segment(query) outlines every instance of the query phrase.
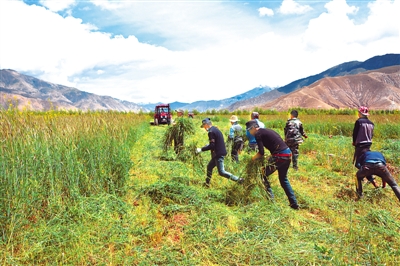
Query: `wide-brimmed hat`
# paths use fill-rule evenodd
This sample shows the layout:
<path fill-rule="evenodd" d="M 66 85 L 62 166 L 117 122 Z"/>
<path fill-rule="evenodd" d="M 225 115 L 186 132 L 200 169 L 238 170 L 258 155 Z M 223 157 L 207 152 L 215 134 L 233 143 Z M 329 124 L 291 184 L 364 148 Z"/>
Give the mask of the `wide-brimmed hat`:
<path fill-rule="evenodd" d="M 249 130 L 254 127 L 257 128 L 260 126 L 258 125 L 257 121 L 253 120 L 251 120 L 247 122 L 246 125 L 246 129 Z"/>
<path fill-rule="evenodd" d="M 236 115 L 232 115 L 230 119 L 231 122 L 235 122 L 239 121 L 238 117 Z"/>
<path fill-rule="evenodd" d="M 179 113 L 184 113 L 184 110 L 182 109 L 177 109 L 176 112 Z"/>
<path fill-rule="evenodd" d="M 369 109 L 365 106 L 360 106 L 358 110 L 362 115 L 367 116 L 369 115 L 368 110 Z"/>
<path fill-rule="evenodd" d="M 202 120 L 202 123 L 201 128 L 205 127 L 204 126 L 204 125 L 209 124 L 211 124 L 211 119 L 210 118 L 206 118 Z"/>

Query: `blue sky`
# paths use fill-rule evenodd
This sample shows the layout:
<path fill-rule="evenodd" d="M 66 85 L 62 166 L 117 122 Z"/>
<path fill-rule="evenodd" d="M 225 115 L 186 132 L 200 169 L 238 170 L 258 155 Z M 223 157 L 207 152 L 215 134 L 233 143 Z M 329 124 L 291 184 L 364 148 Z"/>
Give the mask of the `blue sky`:
<path fill-rule="evenodd" d="M 349 1 L 344 0 L 312 1 L 285 0 L 267 1 L 179 1 L 89 0 L 83 1 L 67 0 L 37 1 L 0 0 L 0 69 L 12 69 L 51 82 L 73 87 L 85 91 L 138 103 L 153 102 L 193 102 L 199 100 L 216 100 L 231 97 L 261 85 L 273 87 L 283 86 L 295 80 L 319 73 L 341 63 L 355 60 L 363 61 L 377 55 L 400 52 L 400 0 Z"/>

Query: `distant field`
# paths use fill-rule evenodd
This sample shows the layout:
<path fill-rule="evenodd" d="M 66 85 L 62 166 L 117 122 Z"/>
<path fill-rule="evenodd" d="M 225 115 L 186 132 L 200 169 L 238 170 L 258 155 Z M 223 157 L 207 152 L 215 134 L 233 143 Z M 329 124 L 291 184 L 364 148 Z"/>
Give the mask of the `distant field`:
<path fill-rule="evenodd" d="M 252 153 L 242 152 L 239 164 L 233 163 L 228 155 L 225 160 L 225 169 L 247 179 L 242 186 L 221 177 L 215 171 L 209 190 L 202 187 L 210 153 L 195 154 L 194 149 L 208 144 L 207 133 L 199 127 L 203 118 L 210 117 L 226 136 L 229 129 L 229 114 L 206 113 L 196 115 L 193 121 L 196 132 L 185 139 L 185 148 L 180 156 L 176 156 L 172 147 L 164 151 L 162 141 L 168 126 L 150 126 L 151 116 L 143 114 L 108 112 L 21 112 L 10 110 L 0 112 L 1 131 L 0 180 L 0 262 L 4 265 L 39 265 L 43 264 L 72 265 L 398 265 L 400 261 L 400 203 L 390 188 L 374 189 L 370 184 L 364 183 L 365 197 L 358 201 L 354 189 L 354 177 L 356 169 L 352 164 L 353 149 L 351 136 L 354 123 L 357 118 L 355 114 L 303 113 L 299 115 L 309 136 L 300 148 L 299 171 L 290 170 L 288 175 L 301 207 L 299 211 L 290 209 L 275 172 L 270 178 L 275 195 L 274 203 L 268 200 L 259 181 L 260 165 L 251 162 Z M 382 151 L 396 180 L 400 182 L 400 114 L 372 113 L 370 118 L 376 125 L 373 149 Z M 261 120 L 282 135 L 287 113 L 261 114 Z M 249 114 L 239 113 L 242 126 L 249 118 Z"/>

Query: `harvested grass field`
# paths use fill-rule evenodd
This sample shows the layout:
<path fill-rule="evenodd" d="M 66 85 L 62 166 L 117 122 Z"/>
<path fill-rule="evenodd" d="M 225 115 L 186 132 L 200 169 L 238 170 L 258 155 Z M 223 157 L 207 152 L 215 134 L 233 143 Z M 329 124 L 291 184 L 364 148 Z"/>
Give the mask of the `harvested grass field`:
<path fill-rule="evenodd" d="M 199 114 L 192 121 L 196 132 L 185 139 L 185 147 L 178 157 L 172 147 L 165 149 L 163 140 L 169 126 L 150 126 L 151 117 L 143 114 L 104 112 L 83 113 L 49 112 L 44 113 L 3 111 L 1 115 L 0 204 L 0 260 L 3 265 L 206 265 L 398 265 L 400 261 L 400 204 L 390 188 L 374 189 L 370 184 L 364 183 L 365 197 L 358 201 L 354 189 L 354 177 L 356 169 L 352 164 L 353 149 L 351 135 L 356 115 L 306 114 L 300 116 L 309 137 L 300 148 L 299 171 L 289 170 L 288 176 L 301 207 L 299 211 L 291 210 L 275 172 L 270 178 L 275 197 L 275 202 L 269 201 L 259 181 L 260 165 L 251 163 L 251 153 L 241 152 L 239 165 L 232 162 L 229 155 L 225 160 L 225 169 L 246 179 L 242 186 L 219 176 L 215 170 L 209 190 L 203 187 L 207 163 L 210 157 L 207 151 L 196 156 L 194 149 L 208 144 L 207 133 L 199 127 L 202 119 L 209 116 L 226 136 L 229 129 L 229 115 Z M 371 119 L 376 125 L 373 148 L 383 153 L 396 180 L 400 182 L 400 114 L 372 114 Z M 261 115 L 261 121 L 282 135 L 287 113 Z M 243 126 L 250 116 L 238 114 Z"/>

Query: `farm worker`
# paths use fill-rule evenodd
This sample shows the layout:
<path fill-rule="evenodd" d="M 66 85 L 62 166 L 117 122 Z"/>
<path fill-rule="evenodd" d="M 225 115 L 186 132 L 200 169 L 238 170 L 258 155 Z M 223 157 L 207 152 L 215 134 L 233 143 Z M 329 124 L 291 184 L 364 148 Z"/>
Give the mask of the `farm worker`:
<path fill-rule="evenodd" d="M 256 151 L 258 146 L 256 140 L 254 136 L 250 134 L 248 130 L 246 130 L 246 135 L 249 141 L 248 148 L 251 150 Z M 264 123 L 259 120 L 259 113 L 257 112 L 252 112 L 251 116 L 251 120 L 252 120 L 256 121 L 260 129 L 261 128 L 265 128 L 265 127 Z"/>
<path fill-rule="evenodd" d="M 304 131 L 302 122 L 298 119 L 298 111 L 296 110 L 292 110 L 290 114 L 290 119 L 288 119 L 284 128 L 285 142 L 288 146 L 290 149 L 292 153 L 292 165 L 293 167 L 297 172 L 298 168 L 299 146 L 304 142 L 303 137 L 308 139 L 308 137 Z"/>
<path fill-rule="evenodd" d="M 358 157 L 365 151 L 369 151 L 372 144 L 373 133 L 374 127 L 374 123 L 368 119 L 369 113 L 368 108 L 364 106 L 360 106 L 358 110 L 358 118 L 354 125 L 352 137 L 353 139 L 352 145 L 355 146 L 355 150 L 353 158 L 353 163 L 357 161 Z M 378 187 L 374 180 L 373 176 L 370 175 L 366 177 L 376 188 Z"/>
<path fill-rule="evenodd" d="M 182 109 L 177 109 L 177 116 L 179 117 L 183 117 L 184 113 L 184 110 Z"/>
<path fill-rule="evenodd" d="M 362 181 L 364 177 L 371 175 L 376 175 L 382 178 L 382 188 L 386 187 L 386 182 L 390 186 L 400 202 L 400 189 L 394 178 L 390 173 L 387 168 L 385 159 L 382 153 L 376 151 L 372 151 L 368 150 L 363 152 L 357 159 L 356 164 L 359 168 L 356 174 L 357 181 L 356 186 L 356 191 L 358 196 L 362 197 L 363 190 L 362 189 L 362 185 L 361 181 Z"/>
<path fill-rule="evenodd" d="M 239 119 L 236 115 L 232 115 L 230 119 L 231 126 L 230 129 L 228 137 L 228 143 L 233 143 L 232 145 L 231 154 L 232 160 L 236 162 L 239 162 L 239 153 L 242 151 L 243 147 L 243 135 L 242 128 L 240 124 L 238 124 Z"/>
<path fill-rule="evenodd" d="M 259 127 L 258 123 L 254 120 L 251 120 L 246 123 L 246 128 L 256 139 L 258 147 L 258 151 L 252 158 L 253 161 L 264 157 L 264 147 L 269 150 L 271 154 L 265 167 L 262 178 L 263 183 L 268 194 L 273 200 L 274 196 L 270 184 L 267 177 L 277 170 L 281 187 L 283 188 L 289 201 L 291 209 L 299 209 L 298 203 L 293 191 L 293 190 L 287 177 L 287 173 L 291 162 L 291 158 L 292 154 L 290 149 L 283 140 L 278 133 L 273 130 Z"/>
<path fill-rule="evenodd" d="M 183 109 L 178 109 L 176 110 L 178 118 L 173 122 L 173 127 L 176 127 L 176 131 L 175 129 L 173 137 L 174 145 L 174 150 L 176 154 L 179 154 L 182 150 L 184 146 L 184 138 L 183 125 L 181 125 L 185 122 L 183 121 L 184 117 L 184 113 Z"/>
<path fill-rule="evenodd" d="M 196 151 L 198 153 L 210 150 L 211 152 L 211 157 L 212 157 L 207 166 L 207 175 L 206 180 L 204 185 L 209 188 L 212 175 L 212 172 L 215 167 L 217 167 L 219 175 L 242 184 L 245 180 L 236 176 L 224 170 L 224 157 L 227 154 L 224 140 L 223 135 L 220 130 L 216 127 L 212 125 L 210 118 L 204 118 L 202 122 L 201 128 L 204 128 L 208 132 L 209 144 L 201 148 L 197 148 Z"/>

